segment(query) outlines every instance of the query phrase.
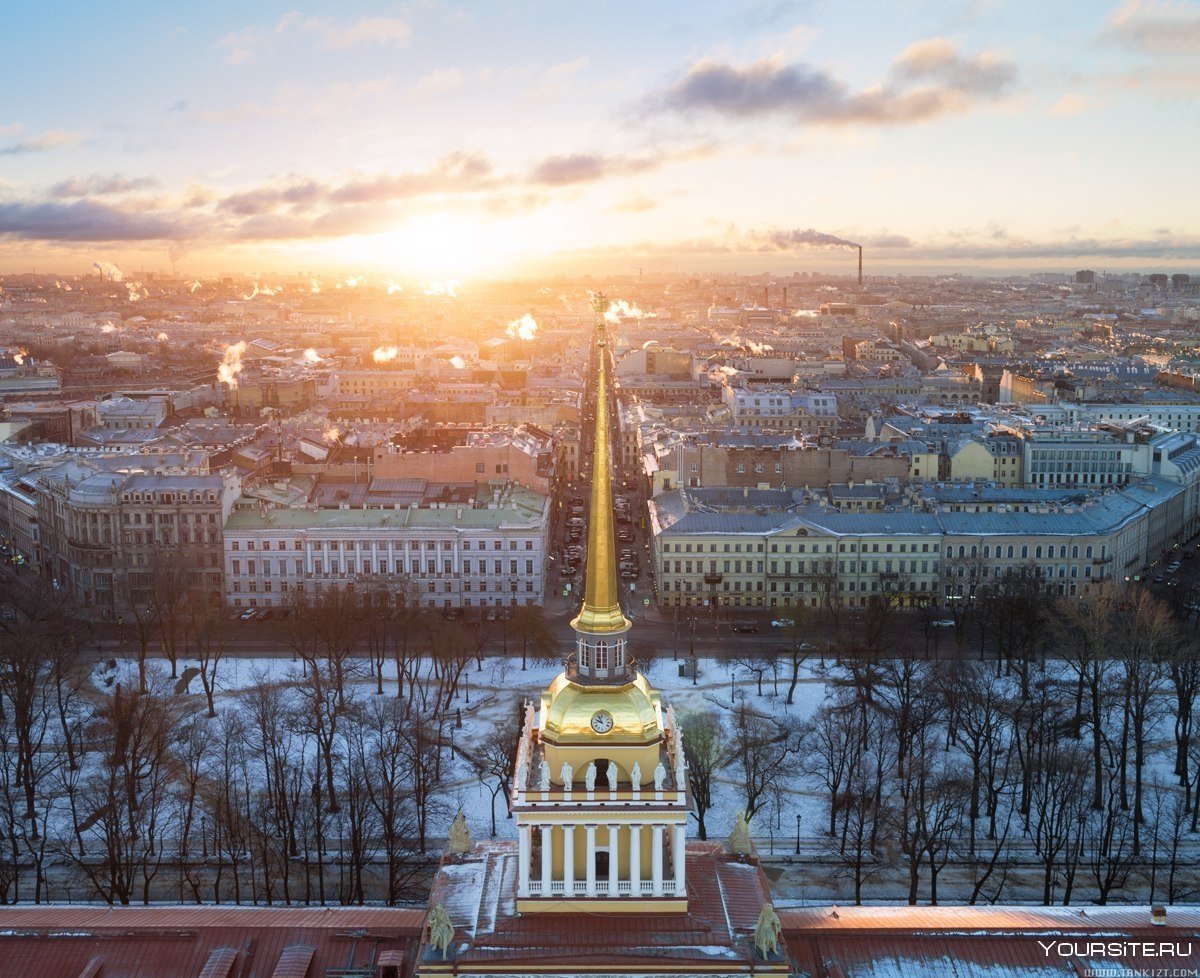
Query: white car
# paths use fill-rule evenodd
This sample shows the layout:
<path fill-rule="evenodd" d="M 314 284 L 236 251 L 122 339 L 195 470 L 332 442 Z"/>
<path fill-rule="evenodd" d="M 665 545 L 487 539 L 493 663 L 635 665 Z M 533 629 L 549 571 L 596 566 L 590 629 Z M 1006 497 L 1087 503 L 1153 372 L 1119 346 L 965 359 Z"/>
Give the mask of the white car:
<path fill-rule="evenodd" d="M 950 619 L 934 620 L 931 624 L 935 627 L 955 627 L 955 621 Z"/>
<path fill-rule="evenodd" d="M 795 624 L 794 620 L 789 618 L 779 618 L 771 621 L 771 627 L 776 628 L 780 628 L 793 627 Z"/>

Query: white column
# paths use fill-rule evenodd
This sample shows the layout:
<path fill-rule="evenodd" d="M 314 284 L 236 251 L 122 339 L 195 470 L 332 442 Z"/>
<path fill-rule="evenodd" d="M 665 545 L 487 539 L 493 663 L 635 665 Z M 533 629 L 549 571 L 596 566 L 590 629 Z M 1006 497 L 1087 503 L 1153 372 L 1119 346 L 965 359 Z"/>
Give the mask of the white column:
<path fill-rule="evenodd" d="M 563 871 L 564 895 L 568 897 L 574 895 L 574 825 L 564 825 L 563 830 L 564 835 L 563 856 Z"/>
<path fill-rule="evenodd" d="M 674 867 L 675 889 L 675 896 L 680 897 L 686 894 L 685 873 L 686 826 L 678 823 L 674 828 L 674 837 L 672 847 Z"/>
<path fill-rule="evenodd" d="M 618 846 L 619 832 L 619 827 L 611 823 L 608 827 L 609 839 L 609 852 L 608 895 L 615 898 L 618 894 L 618 860 L 619 850 Z"/>
<path fill-rule="evenodd" d="M 663 895 L 663 848 L 664 826 L 660 823 L 652 826 L 652 852 L 651 859 L 652 881 L 652 895 L 658 897 Z"/>
<path fill-rule="evenodd" d="M 631 893 L 635 897 L 640 895 L 641 887 L 640 825 L 636 824 L 630 826 L 630 852 L 629 857 Z"/>
<path fill-rule="evenodd" d="M 596 867 L 595 863 L 596 847 L 596 824 L 587 824 L 586 830 L 585 877 L 585 894 L 589 897 L 596 897 Z"/>
<path fill-rule="evenodd" d="M 531 826 L 522 823 L 519 827 L 519 882 L 518 895 L 522 897 L 529 897 L 529 890 L 531 852 Z"/>
<path fill-rule="evenodd" d="M 543 824 L 540 828 L 540 837 L 542 849 L 541 862 L 541 894 L 543 898 L 551 897 L 553 834 L 553 825 Z"/>

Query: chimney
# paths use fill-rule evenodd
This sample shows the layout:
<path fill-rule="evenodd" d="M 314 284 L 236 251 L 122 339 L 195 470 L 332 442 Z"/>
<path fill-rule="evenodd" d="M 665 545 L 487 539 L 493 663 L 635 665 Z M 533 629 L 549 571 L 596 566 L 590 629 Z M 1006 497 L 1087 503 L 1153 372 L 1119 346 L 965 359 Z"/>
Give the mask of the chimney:
<path fill-rule="evenodd" d="M 861 287 L 863 283 L 863 272 L 862 268 L 863 258 L 863 249 L 861 245 L 858 248 L 858 285 Z"/>

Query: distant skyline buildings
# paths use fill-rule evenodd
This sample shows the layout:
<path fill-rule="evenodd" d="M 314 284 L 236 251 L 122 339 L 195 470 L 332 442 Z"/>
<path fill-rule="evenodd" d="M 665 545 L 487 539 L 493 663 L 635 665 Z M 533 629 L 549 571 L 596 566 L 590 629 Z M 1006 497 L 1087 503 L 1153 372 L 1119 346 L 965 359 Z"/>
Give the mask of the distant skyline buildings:
<path fill-rule="evenodd" d="M 19 95 L 0 114 L 0 272 L 89 273 L 95 261 L 196 276 L 228 271 L 288 273 L 304 269 L 422 278 L 687 271 L 857 273 L 851 242 L 864 245 L 865 274 L 1058 270 L 1200 273 L 1200 204 L 1189 191 L 1199 125 L 1200 2 L 1056 3 L 931 2 L 832 4 L 818 0 L 707 1 L 686 5 L 349 4 L 301 9 L 278 3 L 72 5 L 70 12 L 27 4 L 10 11 L 0 85 Z"/>

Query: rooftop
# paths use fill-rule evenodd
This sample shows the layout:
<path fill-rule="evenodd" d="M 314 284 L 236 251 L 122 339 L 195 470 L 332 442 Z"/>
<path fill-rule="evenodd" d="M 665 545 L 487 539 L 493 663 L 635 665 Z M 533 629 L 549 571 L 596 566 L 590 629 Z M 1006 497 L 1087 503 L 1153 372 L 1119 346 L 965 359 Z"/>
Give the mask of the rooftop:
<path fill-rule="evenodd" d="M 675 970 L 702 962 L 748 972 L 757 964 L 758 973 L 769 973 L 768 966 L 754 956 L 753 935 L 761 905 L 770 899 L 765 877 L 756 863 L 739 861 L 718 842 L 689 842 L 687 849 L 688 912 L 681 914 L 545 914 L 516 914 L 517 853 L 515 843 L 480 843 L 460 861 L 444 861 L 432 888 L 431 906 L 444 901 L 456 931 L 448 963 L 459 973 L 513 971 L 569 960 L 579 972 L 604 966 L 622 972 Z M 426 963 L 440 962 L 440 955 L 427 951 Z"/>

